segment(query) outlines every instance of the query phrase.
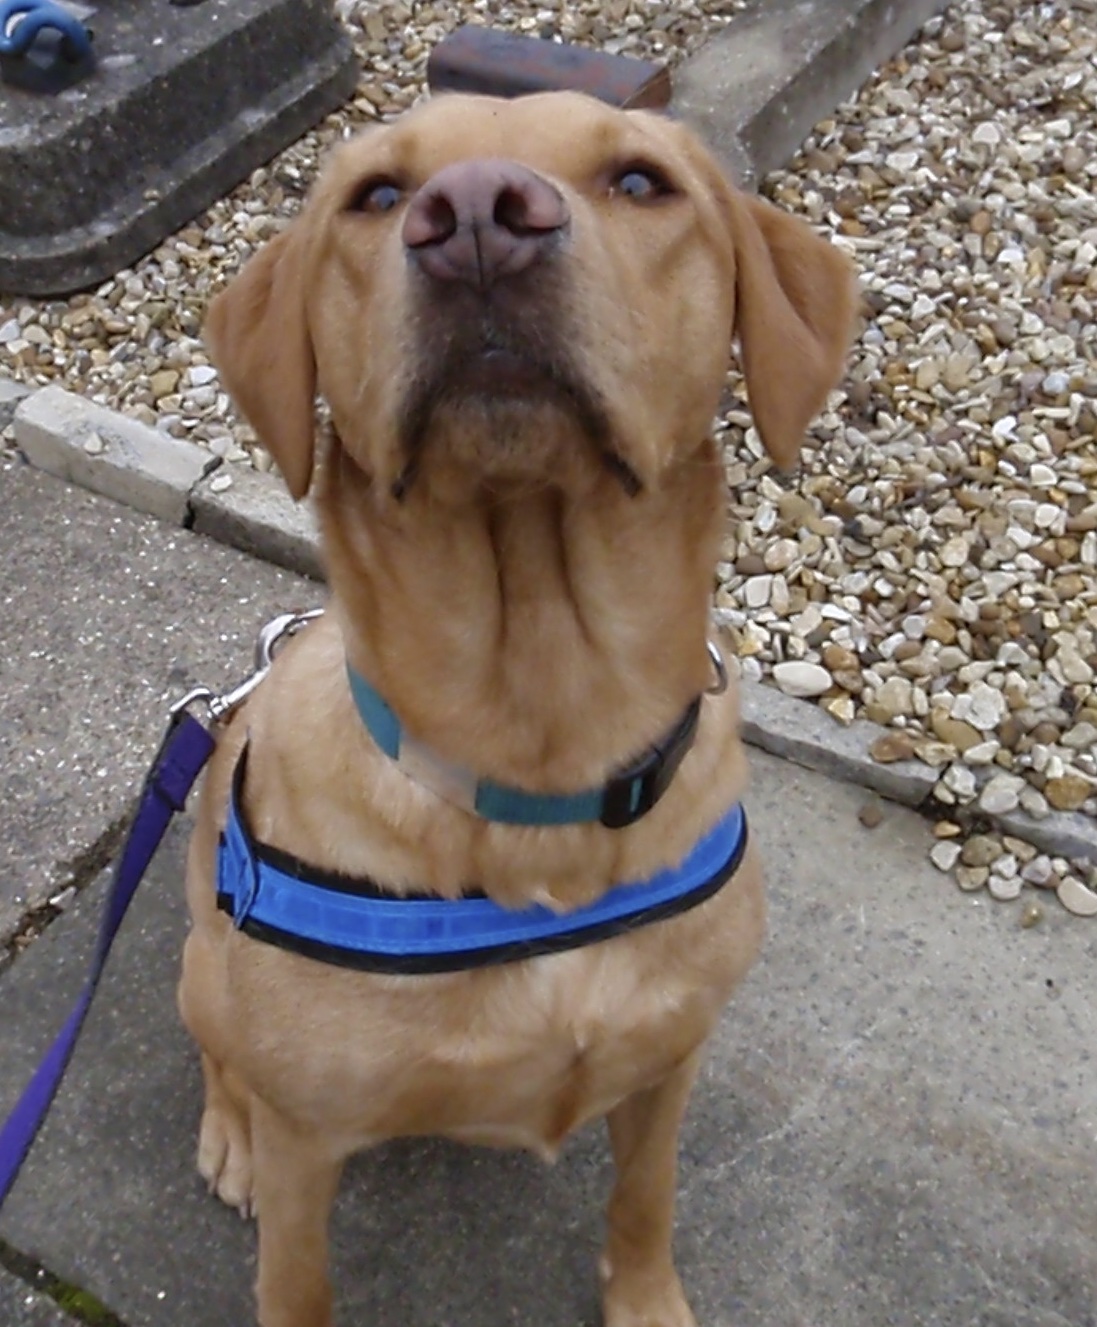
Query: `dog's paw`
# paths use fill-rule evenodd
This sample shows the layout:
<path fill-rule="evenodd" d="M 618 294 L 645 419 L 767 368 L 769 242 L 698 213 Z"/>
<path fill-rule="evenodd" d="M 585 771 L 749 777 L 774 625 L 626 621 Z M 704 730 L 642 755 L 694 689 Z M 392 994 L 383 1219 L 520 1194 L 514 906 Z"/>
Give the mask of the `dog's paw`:
<path fill-rule="evenodd" d="M 642 1273 L 631 1275 L 614 1272 L 607 1259 L 602 1257 L 600 1268 L 603 1290 L 603 1327 L 698 1327 L 687 1302 L 680 1282 L 673 1269 L 658 1277 Z"/>
<path fill-rule="evenodd" d="M 244 1119 L 233 1109 L 207 1105 L 202 1118 L 198 1148 L 198 1170 L 212 1192 L 246 1219 L 254 1215 L 254 1198 L 251 1150 Z"/>

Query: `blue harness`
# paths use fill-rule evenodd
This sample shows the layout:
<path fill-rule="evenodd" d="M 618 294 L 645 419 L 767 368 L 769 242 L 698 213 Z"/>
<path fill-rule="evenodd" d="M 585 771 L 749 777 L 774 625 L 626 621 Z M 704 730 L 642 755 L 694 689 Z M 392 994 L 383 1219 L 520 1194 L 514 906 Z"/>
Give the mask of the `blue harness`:
<path fill-rule="evenodd" d="M 561 915 L 537 904 L 521 910 L 508 910 L 477 891 L 452 900 L 424 894 L 392 895 L 370 880 L 325 873 L 251 837 L 241 811 L 240 794 L 245 760 L 237 768 L 227 824 L 220 843 L 217 905 L 232 916 L 235 926 L 254 938 L 333 964 L 374 972 L 417 974 L 448 972 L 520 960 L 590 944 L 685 911 L 707 900 L 732 876 L 742 860 L 747 841 L 746 816 L 738 803 L 694 848 L 678 868 L 663 871 L 641 882 L 620 884 L 592 903 Z"/>
<path fill-rule="evenodd" d="M 690 909 L 712 896 L 736 872 L 747 846 L 745 811 L 737 803 L 676 868 L 613 887 L 593 903 L 562 914 L 540 905 L 508 910 L 476 890 L 452 900 L 424 893 L 393 895 L 375 881 L 326 872 L 253 838 L 242 811 L 242 792 L 247 760 L 245 749 L 235 771 L 226 825 L 220 840 L 217 868 L 217 903 L 239 929 L 254 938 L 326 962 L 367 971 L 401 974 L 441 973 L 522 960 L 594 943 Z M 378 747 L 412 776 L 472 813 L 504 823 L 540 826 L 594 821 L 615 829 L 635 822 L 659 800 L 693 741 L 699 717 L 699 697 L 666 736 L 600 788 L 572 795 L 535 794 L 481 780 L 411 743 L 391 709 L 360 675 L 350 670 L 351 691 L 361 718 Z"/>

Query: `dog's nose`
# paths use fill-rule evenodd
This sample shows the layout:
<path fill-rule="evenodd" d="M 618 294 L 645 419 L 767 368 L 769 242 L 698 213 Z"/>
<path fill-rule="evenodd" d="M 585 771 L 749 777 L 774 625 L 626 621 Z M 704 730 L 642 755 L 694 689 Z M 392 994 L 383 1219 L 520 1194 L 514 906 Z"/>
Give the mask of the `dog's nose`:
<path fill-rule="evenodd" d="M 523 271 L 545 257 L 570 219 L 566 201 L 549 181 L 516 162 L 500 159 L 479 159 L 444 167 L 423 185 L 412 198 L 403 225 L 403 242 L 420 267 L 437 280 L 461 282 L 483 288 Z"/>

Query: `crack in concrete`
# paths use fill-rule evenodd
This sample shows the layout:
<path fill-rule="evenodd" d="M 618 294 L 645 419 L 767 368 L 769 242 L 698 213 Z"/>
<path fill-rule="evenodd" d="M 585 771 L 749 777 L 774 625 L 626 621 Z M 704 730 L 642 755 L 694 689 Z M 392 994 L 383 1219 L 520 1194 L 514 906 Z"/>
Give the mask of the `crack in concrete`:
<path fill-rule="evenodd" d="M 198 479 L 188 489 L 185 498 L 184 510 L 181 523 L 183 529 L 194 530 L 197 518 L 197 510 L 194 503 L 195 496 L 202 485 L 206 483 L 214 473 L 224 465 L 224 457 L 211 456 Z"/>
<path fill-rule="evenodd" d="M 126 1323 L 93 1294 L 53 1273 L 36 1259 L 0 1238 L 0 1266 L 35 1292 L 50 1299 L 66 1314 L 86 1327 L 127 1327 Z"/>
<path fill-rule="evenodd" d="M 55 899 L 71 890 L 78 896 L 112 864 L 120 851 L 136 807 L 136 800 L 132 800 L 122 814 L 115 818 L 95 840 L 59 867 L 64 874 L 52 893 Z M 56 920 L 65 914 L 71 899 L 62 905 L 47 901 L 26 914 L 14 935 L 0 949 L 0 973 L 6 971 L 25 949 Z"/>

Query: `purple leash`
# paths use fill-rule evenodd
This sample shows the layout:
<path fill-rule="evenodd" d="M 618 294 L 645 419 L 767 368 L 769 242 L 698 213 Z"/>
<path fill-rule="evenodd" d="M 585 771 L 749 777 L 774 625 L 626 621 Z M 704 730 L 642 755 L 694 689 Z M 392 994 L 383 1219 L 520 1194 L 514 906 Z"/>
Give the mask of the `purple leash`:
<path fill-rule="evenodd" d="M 0 1131 L 0 1207 L 5 1201 L 51 1105 L 71 1057 L 117 933 L 134 894 L 175 813 L 183 809 L 190 789 L 212 753 L 216 740 L 213 732 L 183 710 L 174 715 L 143 789 L 138 809 L 115 869 L 102 914 L 96 946 L 85 984 L 68 1018 Z"/>
<path fill-rule="evenodd" d="M 141 798 L 106 897 L 96 945 L 85 984 L 69 1016 L 0 1131 L 0 1208 L 7 1198 L 55 1096 L 72 1055 L 115 938 L 135 892 L 174 815 L 183 810 L 190 791 L 216 745 L 216 733 L 185 711 L 193 702 L 203 702 L 215 724 L 227 718 L 264 678 L 274 658 L 275 646 L 318 616 L 321 610 L 280 615 L 262 628 L 256 645 L 255 671 L 235 689 L 219 696 L 200 686 L 174 705 L 168 728 L 143 787 Z"/>

